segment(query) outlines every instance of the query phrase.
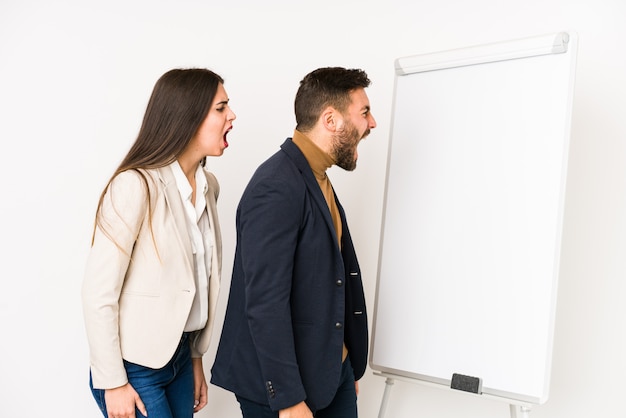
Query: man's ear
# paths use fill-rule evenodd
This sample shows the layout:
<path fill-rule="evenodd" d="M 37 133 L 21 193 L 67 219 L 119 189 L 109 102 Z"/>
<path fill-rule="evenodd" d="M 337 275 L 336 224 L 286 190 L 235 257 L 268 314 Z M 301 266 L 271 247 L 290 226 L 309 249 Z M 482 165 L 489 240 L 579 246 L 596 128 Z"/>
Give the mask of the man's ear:
<path fill-rule="evenodd" d="M 328 106 L 321 114 L 321 120 L 323 125 L 326 130 L 333 132 L 337 131 L 343 123 L 340 113 L 332 106 Z"/>

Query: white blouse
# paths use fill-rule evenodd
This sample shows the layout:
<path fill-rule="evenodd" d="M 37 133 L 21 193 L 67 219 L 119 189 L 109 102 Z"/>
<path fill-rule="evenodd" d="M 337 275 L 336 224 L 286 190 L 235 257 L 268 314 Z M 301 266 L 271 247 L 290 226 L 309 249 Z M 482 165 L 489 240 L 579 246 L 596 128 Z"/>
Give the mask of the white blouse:
<path fill-rule="evenodd" d="M 178 162 L 174 161 L 171 166 L 186 214 L 187 225 L 194 257 L 194 273 L 196 288 L 194 299 L 184 331 L 188 332 L 202 329 L 206 324 L 208 317 L 208 285 L 211 268 L 213 243 L 205 196 L 208 186 L 202 165 L 198 165 L 195 176 L 196 186 L 196 199 L 195 206 L 191 200 L 193 191 L 191 186 Z"/>

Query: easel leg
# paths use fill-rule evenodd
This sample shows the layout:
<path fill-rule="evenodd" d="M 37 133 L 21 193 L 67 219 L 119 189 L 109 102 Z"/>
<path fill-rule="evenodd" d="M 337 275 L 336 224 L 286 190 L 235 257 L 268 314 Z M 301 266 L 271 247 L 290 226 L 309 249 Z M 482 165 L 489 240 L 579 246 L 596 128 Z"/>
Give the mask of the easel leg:
<path fill-rule="evenodd" d="M 386 384 L 379 412 L 378 418 L 384 418 L 385 411 L 387 406 L 389 395 L 390 390 L 394 383 L 394 379 L 388 377 L 385 382 Z"/>
<path fill-rule="evenodd" d="M 511 404 L 510 406 L 511 418 L 530 418 L 530 413 L 531 409 L 528 407 L 524 406 L 520 406 Z"/>

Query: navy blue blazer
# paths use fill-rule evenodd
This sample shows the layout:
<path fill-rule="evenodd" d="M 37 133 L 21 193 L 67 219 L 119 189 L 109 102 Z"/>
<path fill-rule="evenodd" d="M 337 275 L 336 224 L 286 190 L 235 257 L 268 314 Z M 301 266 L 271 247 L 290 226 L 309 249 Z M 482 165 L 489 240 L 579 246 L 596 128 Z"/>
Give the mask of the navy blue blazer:
<path fill-rule="evenodd" d="M 342 347 L 345 341 L 357 381 L 363 375 L 367 364 L 368 342 L 367 314 L 360 270 L 343 209 L 337 200 L 342 222 L 342 249 L 340 249 L 326 201 L 307 161 L 298 147 L 288 138 L 277 152 L 258 168 L 244 192 L 237 210 L 237 244 L 228 304 L 221 337 L 212 371 L 211 382 L 249 400 L 270 406 L 272 410 L 283 409 L 305 400 L 313 411 L 324 408 L 332 401 L 340 379 Z"/>

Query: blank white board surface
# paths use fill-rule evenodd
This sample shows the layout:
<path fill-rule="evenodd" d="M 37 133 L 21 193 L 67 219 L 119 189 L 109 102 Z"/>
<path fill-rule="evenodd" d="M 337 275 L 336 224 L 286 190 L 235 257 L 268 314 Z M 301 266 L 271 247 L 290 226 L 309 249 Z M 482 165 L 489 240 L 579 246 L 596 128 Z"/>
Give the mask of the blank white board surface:
<path fill-rule="evenodd" d="M 454 373 L 481 378 L 482 393 L 541 405 L 548 397 L 556 300 L 577 36 L 563 32 L 544 36 L 397 59 L 395 87 L 370 358 L 371 369 L 449 386 Z"/>

